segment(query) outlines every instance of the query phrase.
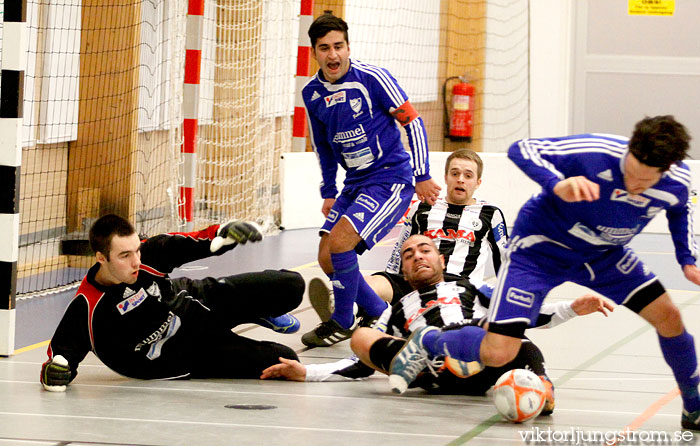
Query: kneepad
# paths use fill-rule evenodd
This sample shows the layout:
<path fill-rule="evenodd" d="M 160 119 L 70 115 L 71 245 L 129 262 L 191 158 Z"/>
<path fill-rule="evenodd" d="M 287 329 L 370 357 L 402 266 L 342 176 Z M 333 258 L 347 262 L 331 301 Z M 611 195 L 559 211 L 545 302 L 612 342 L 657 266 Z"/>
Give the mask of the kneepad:
<path fill-rule="evenodd" d="M 390 370 L 391 362 L 405 344 L 407 340 L 392 338 L 394 337 L 382 337 L 373 343 L 369 351 L 370 361 L 381 370 L 388 374 Z"/>

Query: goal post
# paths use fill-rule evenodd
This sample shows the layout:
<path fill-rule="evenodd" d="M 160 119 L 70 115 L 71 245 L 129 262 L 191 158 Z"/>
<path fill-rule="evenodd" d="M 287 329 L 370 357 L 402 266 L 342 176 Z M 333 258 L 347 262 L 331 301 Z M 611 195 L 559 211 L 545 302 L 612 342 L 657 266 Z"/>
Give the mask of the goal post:
<path fill-rule="evenodd" d="M 54 2 L 27 2 L 25 42 L 16 47 L 26 61 L 19 109 L 23 117 L 14 151 L 1 154 L 23 162 L 10 161 L 19 194 L 11 196 L 18 209 L 0 215 L 0 228 L 17 238 L 13 252 L 0 259 L 16 270 L 18 301 L 76 285 L 93 261 L 86 241 L 88 228 L 101 215 L 115 212 L 133 221 L 138 232 L 145 235 L 185 229 L 182 210 L 189 205 L 193 229 L 234 218 L 257 220 L 269 234 L 280 230 L 280 156 L 293 150 L 295 95 L 302 84 L 296 76 L 298 48 L 312 19 L 329 9 L 349 22 L 351 57 L 390 69 L 425 121 L 430 151 L 450 151 L 467 143 L 453 143 L 444 137 L 444 99 L 441 85 L 450 76 L 466 76 L 476 86 L 475 135 L 470 147 L 484 151 L 504 151 L 508 142 L 528 135 L 527 42 L 528 0 L 407 0 L 400 2 L 369 0 L 313 0 L 313 16 L 299 14 L 311 8 L 307 0 L 204 0 L 199 27 L 201 37 L 199 83 L 194 96 L 187 94 L 186 72 L 188 0 L 136 1 L 62 0 Z M 6 1 L 2 53 L 3 70 L 11 58 L 11 6 L 19 3 Z M 190 141 L 197 146 L 196 157 L 182 153 L 187 118 L 197 120 Z M 10 86 L 8 75 L 3 71 L 2 90 Z M 319 69 L 311 57 L 310 77 Z M 180 191 L 191 186 L 190 197 Z"/>
<path fill-rule="evenodd" d="M 15 341 L 17 273 L 20 216 L 19 211 L 21 151 L 21 131 L 23 96 L 24 71 L 26 63 L 24 50 L 26 42 L 26 0 L 21 0 L 4 5 L 3 20 L 2 52 L 0 82 L 0 230 L 3 235 L 0 244 L 0 285 L 2 289 L 2 297 L 0 301 L 0 356 L 8 356 L 13 353 Z"/>

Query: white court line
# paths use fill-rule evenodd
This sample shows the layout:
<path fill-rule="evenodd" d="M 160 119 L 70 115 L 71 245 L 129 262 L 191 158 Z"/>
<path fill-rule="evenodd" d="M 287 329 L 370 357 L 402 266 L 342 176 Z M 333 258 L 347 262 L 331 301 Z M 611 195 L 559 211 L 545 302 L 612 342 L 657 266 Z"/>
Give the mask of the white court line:
<path fill-rule="evenodd" d="M 193 264 L 195 265 L 180 266 L 182 267 L 177 268 L 182 271 L 193 271 L 206 270 L 210 267 L 203 265 L 199 265 Z"/>
<path fill-rule="evenodd" d="M 0 365 L 4 364 L 9 365 L 17 364 L 30 365 L 41 365 L 44 363 L 40 361 L 17 361 L 11 360 L 13 361 L 0 361 Z M 99 364 L 85 364 L 81 363 L 80 366 L 81 368 L 85 367 L 90 368 L 98 368 L 107 370 L 111 370 L 107 366 Z"/>
<path fill-rule="evenodd" d="M 459 437 L 452 435 L 441 435 L 419 434 L 399 432 L 356 430 L 329 428 L 319 428 L 253 424 L 230 423 L 178 420 L 167 420 L 136 418 L 112 417 L 105 417 L 86 415 L 70 415 L 48 414 L 41 414 L 18 412 L 0 412 L 0 415 L 14 416 L 61 418 L 88 420 L 127 421 L 132 422 L 151 423 L 182 424 L 210 426 L 235 427 L 248 427 L 269 429 L 274 428 L 285 430 L 300 430 L 322 432 L 333 432 L 356 433 L 379 434 L 398 436 L 404 435 L 414 437 L 449 438 L 453 439 Z M 592 413 L 598 415 L 620 415 L 637 416 L 639 412 L 619 411 L 603 411 L 596 409 L 592 410 L 580 409 L 569 409 L 557 407 L 555 412 L 586 413 Z M 678 413 L 656 413 L 654 416 L 678 418 Z"/>
<path fill-rule="evenodd" d="M 572 378 L 568 381 L 618 381 L 623 378 L 626 381 L 667 381 L 675 383 L 675 379 L 671 376 L 665 376 L 654 378 L 653 377 L 639 378 L 629 377 L 629 372 L 599 371 L 589 370 L 582 373 L 594 373 L 619 374 L 621 377 L 611 377 L 607 378 L 597 377 L 578 377 Z M 160 388 L 133 386 L 109 386 L 107 387 L 132 388 L 142 389 L 145 388 L 163 390 L 181 390 L 183 389 Z M 110 370 L 107 366 L 96 364 L 81 364 L 80 368 L 94 368 Z M 4 364 L 40 365 L 40 362 L 21 361 L 12 361 Z M 19 383 L 32 383 L 36 384 L 36 382 L 0 380 L 0 382 Z M 102 385 L 82 383 L 71 384 L 71 385 L 90 386 L 102 386 Z M 206 380 L 201 380 L 197 379 L 197 382 L 203 382 Z M 328 359 L 324 357 L 319 357 L 322 359 Z M 405 397 L 394 397 L 404 399 Z M 0 366 L 4 363 L 0 361 Z M 343 358 L 334 358 L 338 360 Z M 380 376 L 378 379 L 384 378 Z M 167 380 L 159 380 L 162 381 L 169 381 Z M 554 376 L 551 372 L 550 375 Z M 208 380 L 206 382 L 212 382 Z"/>
<path fill-rule="evenodd" d="M 493 443 L 491 444 L 496 444 L 500 445 L 508 443 L 522 445 L 523 441 L 519 439 L 515 438 L 507 438 L 487 436 L 477 436 L 473 439 L 486 440 Z"/>
<path fill-rule="evenodd" d="M 44 445 L 55 446 L 62 443 L 55 440 L 35 440 L 27 439 L 5 438 L 0 438 L 0 445 L 6 445 L 4 444 L 15 445 L 23 444 L 34 445 Z M 119 445 L 124 443 L 107 443 L 114 446 Z M 95 444 L 100 444 L 99 442 Z"/>
<path fill-rule="evenodd" d="M 676 382 L 673 377 L 651 378 L 629 378 L 626 376 L 621 376 L 618 378 L 597 378 L 593 377 L 587 378 L 571 378 L 567 381 L 620 381 L 622 378 L 626 381 L 666 381 L 675 383 Z M 618 373 L 616 372 L 600 372 L 603 373 Z M 622 375 L 624 375 L 624 372 L 618 372 Z"/>
<path fill-rule="evenodd" d="M 595 409 L 588 410 L 584 409 L 568 409 L 557 407 L 556 406 L 555 413 L 560 412 L 571 412 L 582 413 L 605 414 L 626 415 L 635 416 L 633 417 L 639 416 L 639 412 L 615 411 L 603 411 Z M 679 418 L 679 414 L 677 412 L 672 414 L 668 413 L 658 413 L 654 414 L 654 417 L 659 416 L 668 417 Z"/>
<path fill-rule="evenodd" d="M 71 387 L 102 388 L 109 389 L 147 391 L 181 392 L 241 395 L 270 396 L 305 398 L 353 400 L 372 400 L 381 399 L 388 400 L 422 402 L 428 404 L 462 406 L 466 407 L 471 406 L 492 406 L 491 401 L 487 400 L 489 404 L 483 404 L 478 402 L 466 401 L 454 401 L 450 399 L 442 399 L 426 398 L 426 395 L 413 397 L 409 396 L 375 395 L 375 394 L 364 396 L 317 395 L 274 392 L 246 391 L 188 388 L 180 388 L 141 386 L 113 385 L 99 384 L 81 384 L 77 383 L 68 385 Z M 0 383 L 17 384 L 25 384 L 35 386 L 39 385 L 39 381 L 0 380 Z"/>
<path fill-rule="evenodd" d="M 49 414 L 39 414 L 14 412 L 0 412 L 0 415 L 55 418 L 89 420 L 121 421 L 132 423 L 159 423 L 183 425 L 204 426 L 237 427 L 242 427 L 266 429 L 275 429 L 293 431 L 302 431 L 325 432 L 336 433 L 340 432 L 354 434 L 364 434 L 394 436 L 454 439 L 459 437 L 455 435 L 419 434 L 400 432 L 377 431 L 321 428 L 297 427 L 273 425 L 231 423 L 213 422 L 202 422 L 182 420 L 166 420 L 116 417 L 82 416 Z"/>

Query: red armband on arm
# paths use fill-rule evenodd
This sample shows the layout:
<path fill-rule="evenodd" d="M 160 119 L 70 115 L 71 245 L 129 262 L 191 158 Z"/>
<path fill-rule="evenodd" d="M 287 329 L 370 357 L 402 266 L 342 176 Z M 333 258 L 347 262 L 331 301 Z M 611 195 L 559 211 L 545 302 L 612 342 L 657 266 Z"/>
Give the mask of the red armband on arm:
<path fill-rule="evenodd" d="M 418 113 L 409 101 L 407 101 L 400 106 L 391 113 L 394 118 L 403 126 L 407 125 L 415 119 L 419 117 Z"/>

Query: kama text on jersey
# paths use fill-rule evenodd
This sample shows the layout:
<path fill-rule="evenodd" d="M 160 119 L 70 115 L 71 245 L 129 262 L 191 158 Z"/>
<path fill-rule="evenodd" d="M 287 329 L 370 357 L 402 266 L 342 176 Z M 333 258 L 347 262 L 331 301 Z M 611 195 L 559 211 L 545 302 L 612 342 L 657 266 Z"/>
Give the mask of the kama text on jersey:
<path fill-rule="evenodd" d="M 467 278 L 478 288 L 483 284 L 487 263 L 491 260 L 495 273 L 499 270 L 507 241 L 507 230 L 502 211 L 497 207 L 479 199 L 472 205 L 448 204 L 444 198 L 440 198 L 433 206 L 423 202 L 416 202 L 409 209 L 405 223 L 398 238 L 386 269 L 387 272 L 399 274 L 401 270 L 401 246 L 408 237 L 415 234 L 424 235 L 432 239 L 441 254 L 445 257 L 445 273 Z"/>
<path fill-rule="evenodd" d="M 440 283 L 419 289 L 405 296 L 391 308 L 386 311 L 380 318 L 379 323 L 390 314 L 389 318 L 386 324 L 388 334 L 395 334 L 405 338 L 418 328 L 428 325 L 439 327 L 443 327 L 453 324 L 466 324 L 470 322 L 473 314 L 474 301 L 478 297 L 483 299 L 483 303 L 488 303 L 487 299 L 479 294 L 473 286 L 468 283 L 448 282 L 440 282 Z"/>

